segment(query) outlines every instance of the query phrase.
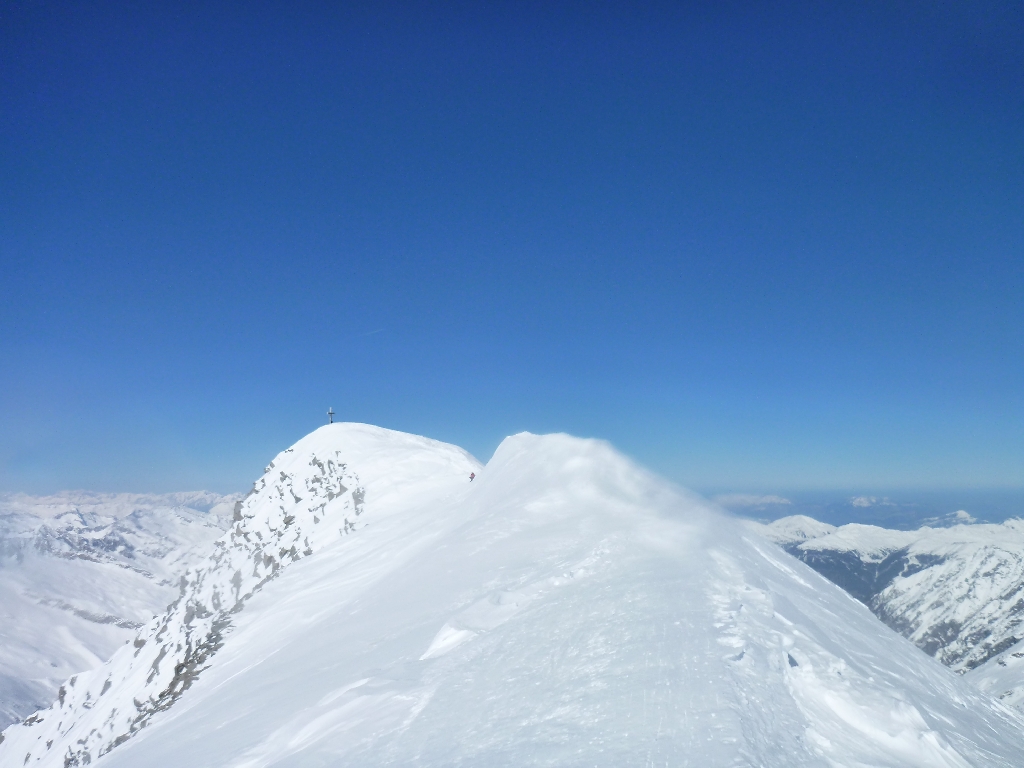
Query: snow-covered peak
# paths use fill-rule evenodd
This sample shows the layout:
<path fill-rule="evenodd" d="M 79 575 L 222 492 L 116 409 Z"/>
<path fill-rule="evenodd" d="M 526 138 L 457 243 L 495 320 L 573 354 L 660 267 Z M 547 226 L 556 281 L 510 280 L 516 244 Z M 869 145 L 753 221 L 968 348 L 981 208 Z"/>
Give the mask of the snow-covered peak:
<path fill-rule="evenodd" d="M 455 447 L 357 425 L 333 425 L 281 454 L 239 509 L 237 522 L 206 564 L 185 579 L 180 600 L 103 669 L 67 688 L 59 704 L 6 731 L 0 761 L 55 766 L 97 759 L 107 768 L 179 765 L 238 768 L 277 765 L 747 765 L 1015 766 L 1024 762 L 1020 720 L 877 622 L 863 606 L 729 517 L 633 464 L 601 441 L 523 434 L 507 439 L 484 469 Z"/>
<path fill-rule="evenodd" d="M 319 427 L 277 455 L 268 471 L 278 468 L 307 466 L 312 457 L 334 452 L 351 458 L 357 463 L 364 486 L 368 489 L 379 489 L 391 492 L 415 484 L 436 482 L 439 476 L 481 469 L 482 465 L 466 451 L 456 446 L 429 438 L 362 423 L 340 422 Z"/>
<path fill-rule="evenodd" d="M 56 703 L 6 732 L 8 744 L 0 744 L 0 756 L 26 742 L 28 762 L 45 765 L 84 764 L 102 755 L 147 725 L 153 715 L 172 706 L 216 653 L 245 602 L 287 566 L 366 527 L 375 516 L 366 510 L 394 511 L 402 506 L 388 503 L 389 497 L 429 500 L 465 483 L 481 465 L 460 449 L 431 440 L 367 425 L 337 423 L 317 430 L 274 458 L 245 499 L 235 502 L 230 531 L 215 543 L 213 553 L 181 576 L 178 598 L 167 611 L 144 627 L 131 645 L 122 647 L 104 667 L 72 677 L 60 689 Z"/>
<path fill-rule="evenodd" d="M 801 543 L 810 539 L 814 539 L 825 536 L 836 531 L 836 527 L 803 515 L 795 515 L 782 518 L 767 524 L 758 523 L 752 521 L 747 524 L 770 540 L 784 546 Z"/>
<path fill-rule="evenodd" d="M 836 527 L 803 515 L 793 515 L 765 524 L 749 521 L 748 525 L 766 537 L 784 546 L 799 545 L 802 550 L 827 550 L 858 553 L 866 558 L 879 559 L 894 551 L 907 548 L 911 551 L 932 554 L 958 554 L 968 550 L 992 547 L 1017 548 L 1024 540 L 1024 519 L 1010 519 L 1000 524 L 958 524 L 945 527 L 922 527 L 916 530 L 904 531 L 854 523 Z"/>
<path fill-rule="evenodd" d="M 0 516 L 24 515 L 43 520 L 70 514 L 96 515 L 108 518 L 119 519 L 135 514 L 162 509 L 176 509 L 200 511 L 209 514 L 217 514 L 218 509 L 233 499 L 227 496 L 207 491 L 181 492 L 161 494 L 123 493 L 107 493 L 79 490 L 70 490 L 44 496 L 34 496 L 22 493 L 0 494 Z"/>
<path fill-rule="evenodd" d="M 893 552 L 908 546 L 920 537 L 920 533 L 891 530 L 872 525 L 854 524 L 846 524 L 823 535 L 805 540 L 799 547 L 805 550 L 827 550 L 843 552 L 857 552 L 863 559 L 880 561 Z"/>

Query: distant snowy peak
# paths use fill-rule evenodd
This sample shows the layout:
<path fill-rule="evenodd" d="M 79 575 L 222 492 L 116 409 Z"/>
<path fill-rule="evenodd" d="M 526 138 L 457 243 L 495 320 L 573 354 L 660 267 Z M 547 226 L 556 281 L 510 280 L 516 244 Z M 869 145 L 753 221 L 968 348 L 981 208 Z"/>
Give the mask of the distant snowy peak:
<path fill-rule="evenodd" d="M 237 614 L 252 595 L 292 563 L 366 526 L 366 488 L 348 461 L 352 455 L 366 459 L 372 474 L 380 469 L 372 456 L 375 445 L 388 442 L 389 431 L 360 425 L 338 424 L 320 429 L 276 457 L 245 498 L 234 503 L 231 530 L 215 542 L 213 554 L 190 569 L 180 578 L 179 595 L 166 612 L 142 629 L 132 645 L 123 647 L 104 667 L 71 678 L 60 689 L 57 702 L 6 732 L 8 745 L 0 746 L 0 755 L 24 752 L 26 764 L 74 766 L 88 764 L 141 730 L 157 712 L 167 709 L 188 689 L 220 647 Z M 480 467 L 464 453 L 440 452 L 442 462 L 422 448 L 443 445 L 417 437 L 402 451 L 392 451 L 390 468 L 415 476 L 457 466 L 460 477 Z"/>
<path fill-rule="evenodd" d="M 61 558 L 90 560 L 138 570 L 161 579 L 170 574 L 159 562 L 212 538 L 209 531 L 223 531 L 229 526 L 231 509 L 238 496 L 222 495 L 205 492 L 162 494 L 102 494 L 77 491 L 39 497 L 17 494 L 0 497 L 0 557 L 22 558 L 30 551 Z"/>
<path fill-rule="evenodd" d="M 806 540 L 799 545 L 802 550 L 807 551 L 813 550 L 843 552 L 855 552 L 863 559 L 873 562 L 880 562 L 896 551 L 905 549 L 919 539 L 917 532 L 909 532 L 887 529 L 872 525 L 854 524 L 847 524 L 823 535 Z"/>
<path fill-rule="evenodd" d="M 758 530 L 767 538 L 783 546 L 789 546 L 828 535 L 836 531 L 836 527 L 803 515 L 795 515 L 786 517 L 764 526 L 759 526 Z"/>
<path fill-rule="evenodd" d="M 0 516 L 18 514 L 43 519 L 53 518 L 68 513 L 96 514 L 107 518 L 122 518 L 135 513 L 163 509 L 179 508 L 209 513 L 229 502 L 233 503 L 234 497 L 207 491 L 179 492 L 164 494 L 106 493 L 78 490 L 71 490 L 43 496 L 35 496 L 22 493 L 0 494 Z"/>
<path fill-rule="evenodd" d="M 762 534 L 784 547 L 798 546 L 803 550 L 819 549 L 850 552 L 855 551 L 862 556 L 877 561 L 882 559 L 892 552 L 905 547 L 918 538 L 916 532 L 895 531 L 871 525 L 853 524 L 836 527 L 803 515 L 782 518 L 766 525 L 754 524 Z"/>

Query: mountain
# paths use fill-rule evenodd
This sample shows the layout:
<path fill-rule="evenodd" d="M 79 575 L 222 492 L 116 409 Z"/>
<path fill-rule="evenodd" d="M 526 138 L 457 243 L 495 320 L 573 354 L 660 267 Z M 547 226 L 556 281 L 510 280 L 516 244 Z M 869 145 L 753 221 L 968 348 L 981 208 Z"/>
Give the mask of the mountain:
<path fill-rule="evenodd" d="M 767 537 L 869 606 L 879 618 L 925 651 L 960 673 L 977 668 L 1015 646 L 1024 636 L 1024 520 L 1010 520 L 1000 524 L 955 525 L 947 528 L 924 527 L 915 531 L 899 531 L 864 525 L 830 526 L 802 516 L 792 516 L 766 525 L 750 524 Z"/>
<path fill-rule="evenodd" d="M 178 577 L 225 530 L 234 498 L 204 492 L 158 495 L 69 492 L 42 497 L 21 494 L 0 496 L 0 725 L 6 726 L 49 704 L 56 697 L 60 684 L 74 674 L 102 665 L 120 646 L 134 638 L 137 629 L 163 611 L 175 596 Z"/>
<path fill-rule="evenodd" d="M 848 766 L 1015 766 L 1024 764 L 1023 720 L 878 622 L 864 605 L 736 520 L 635 465 L 600 441 L 524 434 L 505 439 L 485 468 L 455 446 L 364 425 L 336 424 L 321 428 L 278 456 L 235 511 L 232 529 L 181 580 L 178 600 L 102 667 L 68 680 L 54 705 L 3 731 L 0 764 L 133 766 L 510 765 Z"/>
<path fill-rule="evenodd" d="M 1019 516 L 1024 508 L 1024 487 L 1017 489 L 965 489 L 905 490 L 886 495 L 852 495 L 849 491 L 825 490 L 791 492 L 783 496 L 773 494 L 725 493 L 713 496 L 712 500 L 725 509 L 743 517 L 764 520 L 775 520 L 788 516 L 804 516 L 824 523 L 838 526 L 854 523 L 905 531 L 927 526 L 939 528 L 961 523 L 1000 523 Z"/>

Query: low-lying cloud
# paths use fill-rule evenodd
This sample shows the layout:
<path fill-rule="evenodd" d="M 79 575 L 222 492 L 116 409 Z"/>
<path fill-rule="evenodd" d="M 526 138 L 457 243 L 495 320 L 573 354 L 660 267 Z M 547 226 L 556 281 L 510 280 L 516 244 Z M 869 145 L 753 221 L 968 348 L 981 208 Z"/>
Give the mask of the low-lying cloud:
<path fill-rule="evenodd" d="M 886 497 L 882 498 L 871 496 L 858 496 L 851 498 L 850 502 L 852 506 L 862 508 L 877 506 L 898 506 Z"/>

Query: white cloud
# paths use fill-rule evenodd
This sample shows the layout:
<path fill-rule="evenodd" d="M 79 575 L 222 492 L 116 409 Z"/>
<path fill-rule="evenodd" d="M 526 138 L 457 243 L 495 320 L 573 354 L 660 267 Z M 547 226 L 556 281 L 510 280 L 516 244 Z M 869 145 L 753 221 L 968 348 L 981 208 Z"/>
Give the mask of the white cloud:
<path fill-rule="evenodd" d="M 852 497 L 850 502 L 852 506 L 864 508 L 878 505 L 879 506 L 898 506 L 886 497 L 881 499 L 873 496 L 858 496 L 856 497 Z"/>
<path fill-rule="evenodd" d="M 780 496 L 774 495 L 739 494 L 723 494 L 714 497 L 714 501 L 723 506 L 729 508 L 761 508 L 772 505 L 787 505 L 792 504 L 790 500 Z"/>
<path fill-rule="evenodd" d="M 965 510 L 958 510 L 953 515 L 957 521 L 968 523 L 976 523 L 976 518 L 971 515 Z"/>

